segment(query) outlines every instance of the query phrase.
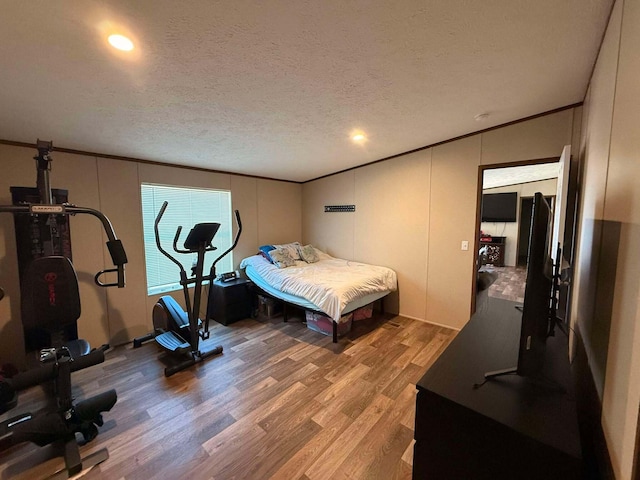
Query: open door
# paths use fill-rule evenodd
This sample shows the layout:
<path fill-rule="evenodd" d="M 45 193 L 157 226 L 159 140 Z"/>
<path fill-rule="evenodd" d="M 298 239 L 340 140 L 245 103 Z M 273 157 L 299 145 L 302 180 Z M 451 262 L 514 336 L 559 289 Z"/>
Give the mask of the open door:
<path fill-rule="evenodd" d="M 554 212 L 554 218 L 552 240 L 552 250 L 551 255 L 555 264 L 558 261 L 557 252 L 559 246 L 562 252 L 563 247 L 566 217 L 569 183 L 569 172 L 571 153 L 571 146 L 567 145 L 563 149 L 559 162 L 559 167 L 557 185 L 557 189 Z"/>

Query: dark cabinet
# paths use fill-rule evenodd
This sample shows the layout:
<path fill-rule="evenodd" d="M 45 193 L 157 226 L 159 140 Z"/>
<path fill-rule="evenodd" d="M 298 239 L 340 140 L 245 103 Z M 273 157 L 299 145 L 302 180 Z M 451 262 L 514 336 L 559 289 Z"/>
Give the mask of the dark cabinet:
<path fill-rule="evenodd" d="M 528 480 L 576 480 L 582 478 L 582 464 L 577 414 L 568 357 L 567 337 L 560 332 L 547 340 L 544 370 L 541 379 L 532 379 L 514 375 L 499 377 L 480 385 L 484 379 L 484 372 L 513 367 L 517 362 L 521 313 L 508 301 L 489 297 L 483 305 L 417 384 L 413 480 L 445 479 Z"/>
<path fill-rule="evenodd" d="M 481 253 L 482 264 L 490 264 L 497 267 L 501 267 L 504 266 L 504 261 L 506 245 L 506 237 L 491 237 L 491 241 L 481 240 L 479 245 Z"/>
<path fill-rule="evenodd" d="M 224 282 L 217 280 L 210 285 L 208 306 L 207 311 L 207 319 L 212 319 L 224 325 L 227 325 L 234 322 L 251 316 L 252 308 L 252 300 L 249 288 L 251 283 L 244 279 L 235 279 L 230 281 Z"/>

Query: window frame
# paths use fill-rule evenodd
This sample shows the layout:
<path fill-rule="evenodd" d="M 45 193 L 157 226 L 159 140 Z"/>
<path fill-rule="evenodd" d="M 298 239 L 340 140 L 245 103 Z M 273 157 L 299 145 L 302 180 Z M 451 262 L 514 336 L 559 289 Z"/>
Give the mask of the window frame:
<path fill-rule="evenodd" d="M 196 258 L 196 254 L 179 254 L 173 251 L 173 241 L 178 225 L 182 226 L 177 248 L 181 248 L 190 230 L 195 224 L 205 222 L 215 222 L 221 225 L 212 243 L 218 249 L 205 255 L 204 273 L 208 275 L 212 263 L 233 244 L 232 202 L 231 191 L 225 189 L 162 184 L 149 182 L 141 182 L 140 189 L 146 290 L 148 296 L 167 294 L 181 289 L 179 268 L 157 249 L 154 231 L 155 219 L 164 200 L 170 202 L 159 226 L 160 237 L 163 248 L 176 258 L 190 277 L 192 265 Z M 221 271 L 233 271 L 233 252 L 229 252 L 215 267 Z M 203 204 L 210 205 L 210 208 L 201 208 Z"/>

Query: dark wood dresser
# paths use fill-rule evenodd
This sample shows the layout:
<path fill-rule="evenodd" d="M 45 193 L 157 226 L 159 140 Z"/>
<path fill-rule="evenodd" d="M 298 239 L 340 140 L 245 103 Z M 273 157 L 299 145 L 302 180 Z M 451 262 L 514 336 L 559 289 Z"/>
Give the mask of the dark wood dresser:
<path fill-rule="evenodd" d="M 474 384 L 484 381 L 484 373 L 516 366 L 521 315 L 513 302 L 487 297 L 477 312 L 417 384 L 413 478 L 417 480 L 460 479 L 532 479 L 580 479 L 582 472 L 581 452 L 576 407 L 568 358 L 566 335 L 558 331 L 554 337 L 548 338 L 543 376 L 545 380 L 535 380 L 515 375 L 502 376 L 491 380 L 474 389 Z"/>

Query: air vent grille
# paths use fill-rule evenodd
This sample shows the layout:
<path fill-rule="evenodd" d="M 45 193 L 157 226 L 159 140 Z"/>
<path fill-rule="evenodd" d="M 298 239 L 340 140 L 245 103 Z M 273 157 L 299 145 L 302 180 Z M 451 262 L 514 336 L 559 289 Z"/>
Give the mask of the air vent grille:
<path fill-rule="evenodd" d="M 325 213 L 330 212 L 355 212 L 355 205 L 328 205 L 324 207 L 324 209 Z"/>

